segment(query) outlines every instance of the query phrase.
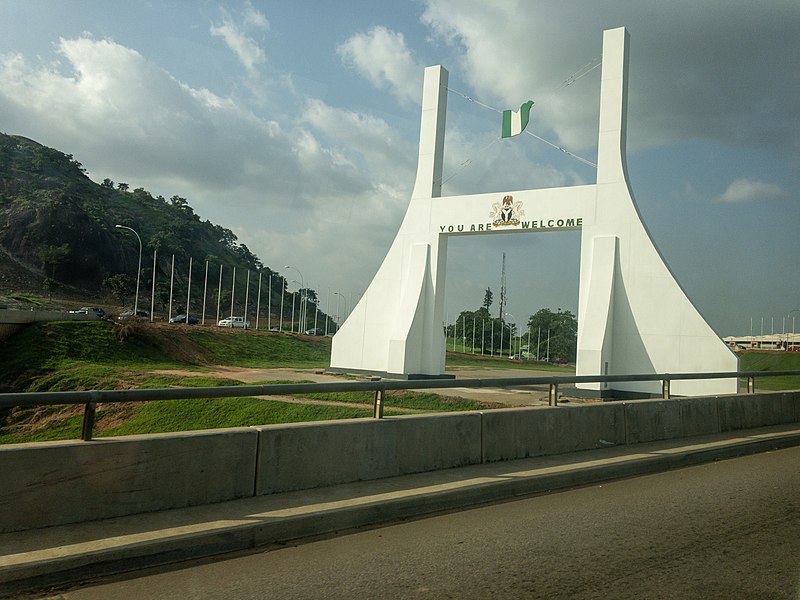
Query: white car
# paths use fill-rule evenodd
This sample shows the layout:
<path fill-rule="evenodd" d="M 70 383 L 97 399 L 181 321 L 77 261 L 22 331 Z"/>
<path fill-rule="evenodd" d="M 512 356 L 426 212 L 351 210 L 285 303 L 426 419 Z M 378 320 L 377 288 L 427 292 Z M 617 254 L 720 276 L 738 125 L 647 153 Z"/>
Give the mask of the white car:
<path fill-rule="evenodd" d="M 226 318 L 219 321 L 218 324 L 219 327 L 242 328 L 246 329 L 250 327 L 250 323 L 242 317 L 230 316 Z"/>

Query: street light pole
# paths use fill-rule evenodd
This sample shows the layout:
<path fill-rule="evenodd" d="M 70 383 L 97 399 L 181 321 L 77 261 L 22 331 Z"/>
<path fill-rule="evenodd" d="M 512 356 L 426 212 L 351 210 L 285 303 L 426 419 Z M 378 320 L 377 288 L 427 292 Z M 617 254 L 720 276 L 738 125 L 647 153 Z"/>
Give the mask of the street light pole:
<path fill-rule="evenodd" d="M 334 292 L 334 295 L 340 296 L 344 301 L 345 305 L 345 315 L 347 315 L 348 311 L 348 307 L 347 298 L 343 295 L 337 291 L 338 292 Z M 337 330 L 338 332 L 339 324 L 338 319 L 339 321 L 338 302 L 337 305 Z M 346 320 L 347 316 L 345 316 Z"/>
<path fill-rule="evenodd" d="M 301 278 L 301 286 L 302 288 L 300 296 L 300 302 L 301 302 L 299 319 L 298 328 L 304 330 L 304 305 L 303 298 L 305 293 L 305 288 L 304 279 L 302 273 L 295 267 L 287 265 L 283 268 L 296 270 Z M 302 331 L 298 331 L 299 334 Z"/>
<path fill-rule="evenodd" d="M 116 224 L 115 228 L 125 229 L 133 232 L 136 236 L 139 243 L 139 255 L 137 272 L 136 291 L 134 310 L 134 316 L 138 315 L 137 314 L 138 308 L 138 303 L 139 289 L 141 266 L 142 248 L 142 244 L 141 239 L 139 235 L 135 230 L 130 227 L 122 225 Z"/>
<path fill-rule="evenodd" d="M 795 317 L 792 313 L 800 313 L 800 309 L 792 309 L 794 310 L 790 310 L 788 314 L 792 317 L 792 346 L 790 347 L 794 348 L 796 344 L 795 343 L 795 332 L 796 334 L 795 325 Z"/>
<path fill-rule="evenodd" d="M 295 293 L 292 293 L 292 313 L 291 332 L 294 333 L 294 329 L 295 309 L 295 299 L 297 295 L 296 291 Z M 292 282 L 296 284 L 298 282 L 295 280 L 291 280 Z M 298 331 L 299 329 L 299 321 L 298 323 Z"/>

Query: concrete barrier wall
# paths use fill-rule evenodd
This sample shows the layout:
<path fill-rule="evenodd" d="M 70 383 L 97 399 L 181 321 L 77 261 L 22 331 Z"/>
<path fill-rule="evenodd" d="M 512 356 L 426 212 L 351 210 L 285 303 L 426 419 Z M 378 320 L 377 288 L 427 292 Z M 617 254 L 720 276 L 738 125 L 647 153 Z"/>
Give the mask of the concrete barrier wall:
<path fill-rule="evenodd" d="M 213 503 L 252 495 L 258 433 L 249 428 L 197 432 L 103 438 L 88 442 L 49 442 L 0 446 L 0 532 L 28 529 L 74 522 L 79 522 L 165 509 Z"/>
<path fill-rule="evenodd" d="M 2 310 L 0 313 L 0 323 L 11 324 L 29 324 L 38 321 L 58 321 L 71 320 L 84 321 L 99 320 L 100 318 L 93 313 L 89 314 L 77 314 L 64 311 L 46 310 Z"/>
<path fill-rule="evenodd" d="M 796 422 L 800 422 L 800 392 L 774 392 L 776 393 L 727 396 L 719 398 L 719 413 L 720 431 L 727 431 Z"/>
<path fill-rule="evenodd" d="M 487 462 L 564 453 L 618 445 L 708 434 L 780 424 L 800 423 L 800 392 L 603 403 L 588 405 L 514 409 L 310 423 L 101 439 L 90 441 L 53 442 L 0 446 L 0 532 L 19 530 L 188 506 L 207 504 L 244 497 L 436 470 Z"/>
<path fill-rule="evenodd" d="M 720 432 L 718 413 L 719 397 L 701 397 L 692 399 L 654 400 L 645 400 L 625 403 L 625 443 L 632 444 L 683 437 L 712 434 Z"/>
<path fill-rule="evenodd" d="M 587 450 L 625 443 L 625 417 L 623 404 L 604 403 L 593 405 L 494 410 L 483 413 L 483 461 L 490 462 Z"/>
<path fill-rule="evenodd" d="M 378 420 L 351 420 L 258 427 L 260 438 L 256 487 L 256 495 L 303 489 L 361 480 L 367 480 L 481 463 L 481 413 L 471 412 L 397 417 Z"/>
<path fill-rule="evenodd" d="M 630 444 L 719 433 L 766 426 L 800 422 L 800 392 L 777 392 L 769 393 L 683 398 L 668 400 L 648 400 L 624 403 L 626 428 L 625 443 Z"/>

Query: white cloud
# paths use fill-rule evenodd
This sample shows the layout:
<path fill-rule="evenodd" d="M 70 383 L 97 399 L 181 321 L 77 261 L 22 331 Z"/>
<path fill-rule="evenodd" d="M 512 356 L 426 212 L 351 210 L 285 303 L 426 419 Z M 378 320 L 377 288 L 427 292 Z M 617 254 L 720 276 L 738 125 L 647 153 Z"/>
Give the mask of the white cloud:
<path fill-rule="evenodd" d="M 232 99 L 186 85 L 136 52 L 112 41 L 87 38 L 59 41 L 60 65 L 29 65 L 21 55 L 0 55 L 0 125 L 14 123 L 14 131 L 75 156 L 86 167 L 95 182 L 107 177 L 169 197 L 176 194 L 186 198 L 199 216 L 230 229 L 267 265 L 278 270 L 282 264 L 295 264 L 306 273 L 324 274 L 326 281 L 309 282 L 316 286 L 334 285 L 343 280 L 354 282 L 350 287 L 364 287 L 383 256 L 376 249 L 389 244 L 411 191 L 416 148 L 383 120 L 332 107 L 316 99 L 303 103 L 303 113 L 283 118 L 280 123 L 257 116 Z M 342 255 L 364 257 L 357 261 L 340 261 Z M 343 252 L 322 252 L 320 248 L 338 248 Z"/>
<path fill-rule="evenodd" d="M 242 12 L 244 24 L 250 26 L 267 31 L 270 29 L 270 25 L 265 15 L 253 7 L 252 3 L 248 0 L 245 4 Z"/>
<path fill-rule="evenodd" d="M 730 183 L 725 191 L 720 195 L 715 197 L 713 201 L 725 203 L 741 203 L 757 201 L 761 201 L 774 198 L 784 196 L 785 192 L 781 187 L 775 184 L 744 178 L 739 178 Z"/>
<path fill-rule="evenodd" d="M 406 140 L 383 119 L 332 107 L 318 100 L 310 100 L 301 119 L 312 126 L 338 146 L 360 157 L 359 164 L 363 166 L 366 177 L 380 181 L 389 181 L 410 193 L 412 182 L 409 177 L 415 167 L 416 147 Z"/>
<path fill-rule="evenodd" d="M 467 80 L 475 97 L 498 108 L 514 108 L 530 97 L 537 102 L 531 126 L 539 133 L 550 130 L 560 144 L 572 151 L 584 151 L 596 145 L 600 68 L 566 88 L 561 83 L 600 55 L 603 30 L 625 25 L 631 36 L 629 91 L 629 148 L 701 139 L 727 145 L 766 148 L 786 153 L 800 161 L 800 104 L 791 93 L 775 92 L 796 84 L 789 58 L 796 49 L 794 25 L 800 18 L 800 4 L 789 0 L 774 0 L 768 9 L 754 11 L 748 0 L 705 0 L 701 7 L 693 0 L 680 0 L 648 4 L 646 9 L 632 10 L 628 0 L 605 0 L 581 4 L 579 11 L 573 3 L 553 3 L 510 0 L 491 4 L 481 0 L 426 0 L 422 20 L 436 39 L 450 45 L 454 73 Z M 785 65 L 785 69 L 767 68 L 763 65 Z"/>
<path fill-rule="evenodd" d="M 403 34 L 391 31 L 384 27 L 378 26 L 365 33 L 355 34 L 338 47 L 337 51 L 344 61 L 352 66 L 378 88 L 388 88 L 402 103 L 419 103 L 421 92 L 421 77 L 422 67 L 415 63 L 407 46 Z"/>
<path fill-rule="evenodd" d="M 210 33 L 214 36 L 222 38 L 231 51 L 235 54 L 246 70 L 249 76 L 254 77 L 258 74 L 257 66 L 265 62 L 266 58 L 263 51 L 256 41 L 250 37 L 236 24 L 228 13 L 223 10 L 222 25 L 210 25 Z M 245 25 L 253 25 L 261 29 L 268 29 L 269 25 L 265 16 L 254 9 L 251 4 L 247 3 L 243 18 Z"/>
<path fill-rule="evenodd" d="M 453 71 L 459 78 L 467 81 L 478 99 L 498 110 L 515 109 L 524 101 L 532 98 L 536 103 L 529 128 L 546 137 L 550 131 L 556 133 L 558 142 L 572 150 L 583 150 L 592 147 L 596 140 L 597 106 L 597 87 L 577 85 L 562 90 L 562 82 L 599 54 L 601 30 L 594 31 L 594 44 L 588 39 L 581 39 L 578 48 L 574 46 L 567 51 L 541 6 L 515 0 L 490 4 L 472 1 L 429 0 L 421 21 L 430 28 L 436 38 L 450 45 L 457 62 Z M 587 81 L 599 81 L 599 69 Z"/>
<path fill-rule="evenodd" d="M 138 52 L 110 41 L 82 38 L 75 40 L 61 40 L 57 46 L 64 63 L 51 68 L 30 66 L 18 55 L 0 58 L 0 108 L 19 129 L 77 156 L 87 157 L 82 162 L 102 179 L 108 173 L 127 173 L 126 177 L 157 177 L 162 173 L 203 183 L 213 189 L 220 189 L 241 178 L 247 157 L 268 155 L 272 163 L 285 161 L 287 142 L 276 123 L 257 117 L 230 99 L 218 96 L 208 90 L 191 88 L 141 56 Z"/>

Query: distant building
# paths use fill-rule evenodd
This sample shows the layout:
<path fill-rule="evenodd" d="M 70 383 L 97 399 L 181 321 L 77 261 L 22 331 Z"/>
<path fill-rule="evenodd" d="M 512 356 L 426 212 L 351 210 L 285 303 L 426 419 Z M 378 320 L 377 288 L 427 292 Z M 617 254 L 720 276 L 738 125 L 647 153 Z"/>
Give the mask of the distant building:
<path fill-rule="evenodd" d="M 726 344 L 736 351 L 752 350 L 796 351 L 800 353 L 800 333 L 785 333 L 781 334 L 737 336 L 729 336 L 722 339 Z"/>

